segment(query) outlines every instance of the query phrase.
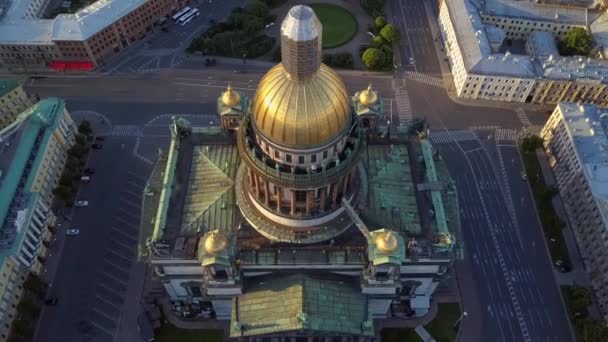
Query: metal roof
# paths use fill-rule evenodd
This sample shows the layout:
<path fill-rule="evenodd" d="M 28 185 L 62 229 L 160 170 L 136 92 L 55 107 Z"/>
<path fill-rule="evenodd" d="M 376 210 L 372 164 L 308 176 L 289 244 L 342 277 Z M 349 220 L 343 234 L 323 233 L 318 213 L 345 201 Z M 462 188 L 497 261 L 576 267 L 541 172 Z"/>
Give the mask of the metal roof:
<path fill-rule="evenodd" d="M 366 296 L 362 294 L 358 284 L 353 282 L 352 278 L 334 275 L 295 275 L 277 276 L 276 274 L 271 276 L 250 278 L 244 289 L 244 293 L 233 300 L 230 337 L 262 335 L 304 330 L 320 334 L 337 335 L 374 336 L 373 328 L 367 316 Z"/>
<path fill-rule="evenodd" d="M 19 83 L 14 79 L 0 79 L 0 97 L 2 97 L 13 90 L 19 86 Z"/>

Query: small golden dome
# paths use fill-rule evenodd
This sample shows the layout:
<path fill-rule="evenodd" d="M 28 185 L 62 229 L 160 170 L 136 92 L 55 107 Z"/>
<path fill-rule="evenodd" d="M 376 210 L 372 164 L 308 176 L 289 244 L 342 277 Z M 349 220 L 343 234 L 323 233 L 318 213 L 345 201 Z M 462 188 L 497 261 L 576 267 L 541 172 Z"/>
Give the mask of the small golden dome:
<path fill-rule="evenodd" d="M 370 83 L 367 89 L 361 92 L 358 97 L 360 102 L 364 105 L 369 107 L 377 103 L 378 99 L 377 93 L 373 90 L 372 89 L 371 83 Z"/>
<path fill-rule="evenodd" d="M 398 241 L 395 235 L 396 234 L 391 231 L 381 233 L 376 237 L 375 242 L 376 248 L 385 253 L 391 253 L 395 251 L 398 247 Z"/>
<path fill-rule="evenodd" d="M 227 248 L 228 242 L 225 237 L 221 234 L 216 232 L 212 232 L 205 235 L 204 240 L 204 249 L 206 253 L 211 254 L 217 254 Z"/>
<path fill-rule="evenodd" d="M 276 144 L 293 147 L 316 146 L 327 144 L 350 126 L 351 118 L 348 93 L 340 76 L 331 68 L 322 63 L 319 69 L 307 77 L 300 79 L 295 79 L 290 76 L 281 63 L 267 71 L 261 80 L 252 103 L 252 121 L 260 134 Z"/>
<path fill-rule="evenodd" d="M 227 106 L 232 107 L 237 105 L 241 103 L 241 98 L 238 92 L 234 91 L 231 86 L 230 84 L 229 84 L 226 91 L 222 93 L 222 103 Z"/>

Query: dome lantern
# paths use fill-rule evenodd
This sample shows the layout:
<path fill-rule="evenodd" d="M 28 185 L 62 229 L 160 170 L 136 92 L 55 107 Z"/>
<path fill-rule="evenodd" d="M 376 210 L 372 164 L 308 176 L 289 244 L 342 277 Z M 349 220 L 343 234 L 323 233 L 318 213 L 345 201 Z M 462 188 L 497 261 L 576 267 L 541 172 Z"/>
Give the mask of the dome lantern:
<path fill-rule="evenodd" d="M 231 84 L 229 83 L 226 90 L 222 95 L 222 103 L 227 106 L 232 107 L 236 106 L 241 102 L 241 98 L 239 93 L 232 89 Z"/>
<path fill-rule="evenodd" d="M 378 98 L 377 94 L 372 88 L 371 82 L 367 89 L 361 92 L 358 99 L 361 103 L 362 104 L 369 107 L 374 105 L 378 102 Z"/>
<path fill-rule="evenodd" d="M 227 248 L 228 242 L 226 238 L 221 233 L 215 232 L 211 232 L 206 234 L 204 238 L 204 248 L 205 252 L 211 255 L 217 254 L 223 251 Z"/>
<path fill-rule="evenodd" d="M 392 231 L 387 231 L 389 232 L 385 232 L 378 234 L 374 242 L 377 249 L 384 253 L 389 254 L 395 252 L 399 246 L 398 245 L 398 241 L 395 235 Z"/>

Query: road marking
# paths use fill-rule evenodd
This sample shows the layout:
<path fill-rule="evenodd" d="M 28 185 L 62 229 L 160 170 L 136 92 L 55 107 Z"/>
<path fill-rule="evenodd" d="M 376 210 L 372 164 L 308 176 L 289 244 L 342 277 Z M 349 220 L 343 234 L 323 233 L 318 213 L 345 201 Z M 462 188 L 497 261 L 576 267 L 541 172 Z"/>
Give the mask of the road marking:
<path fill-rule="evenodd" d="M 133 137 L 137 137 L 141 136 L 142 132 L 142 128 L 140 126 L 136 125 L 115 125 L 113 128 L 111 135 L 114 136 Z"/>
<path fill-rule="evenodd" d="M 98 295 L 96 293 L 95 298 L 96 298 L 117 309 L 120 311 L 121 310 L 121 306 L 117 306 L 117 305 Z"/>

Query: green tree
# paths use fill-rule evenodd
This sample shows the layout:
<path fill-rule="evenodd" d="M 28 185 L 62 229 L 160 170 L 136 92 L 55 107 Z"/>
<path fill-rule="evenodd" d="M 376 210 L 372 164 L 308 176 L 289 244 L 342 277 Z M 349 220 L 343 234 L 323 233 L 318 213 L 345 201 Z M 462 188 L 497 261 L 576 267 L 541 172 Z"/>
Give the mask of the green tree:
<path fill-rule="evenodd" d="M 378 70 L 382 68 L 385 64 L 386 55 L 382 50 L 375 48 L 369 48 L 365 50 L 362 56 L 362 60 L 366 68 L 373 70 Z"/>
<path fill-rule="evenodd" d="M 15 333 L 18 336 L 24 337 L 28 335 L 28 330 L 30 330 L 30 325 L 28 321 L 23 319 L 16 319 L 12 321 L 11 333 Z"/>
<path fill-rule="evenodd" d="M 83 120 L 78 127 L 78 132 L 87 136 L 92 134 L 92 128 L 90 122 L 87 120 Z"/>
<path fill-rule="evenodd" d="M 264 28 L 264 22 L 263 18 L 252 16 L 247 16 L 247 19 L 243 22 L 242 26 L 242 30 L 246 32 L 256 32 Z"/>
<path fill-rule="evenodd" d="M 76 144 L 82 145 L 86 145 L 87 143 L 87 135 L 80 133 L 79 133 L 75 135 L 75 140 Z"/>
<path fill-rule="evenodd" d="M 72 191 L 70 187 L 63 184 L 59 184 L 53 191 L 53 194 L 58 197 L 62 200 L 67 200 L 70 196 Z"/>
<path fill-rule="evenodd" d="M 26 297 L 22 298 L 16 308 L 18 313 L 24 318 L 31 318 L 36 317 L 40 309 L 39 306 L 26 296 Z"/>
<path fill-rule="evenodd" d="M 382 16 L 379 16 L 375 18 L 374 22 L 377 29 L 380 30 L 385 26 L 387 25 L 387 23 L 386 19 Z"/>
<path fill-rule="evenodd" d="M 385 0 L 361 0 L 361 5 L 367 14 L 373 17 L 382 16 L 383 14 L 383 9 L 385 2 Z"/>
<path fill-rule="evenodd" d="M 387 42 L 382 36 L 378 35 L 372 39 L 371 46 L 376 48 L 380 48 L 386 44 Z"/>
<path fill-rule="evenodd" d="M 254 16 L 265 19 L 270 14 L 270 10 L 267 4 L 261 1 L 256 0 L 249 3 L 249 4 L 245 6 L 244 11 L 245 12 Z"/>
<path fill-rule="evenodd" d="M 39 276 L 32 273 L 30 273 L 26 279 L 23 284 L 24 289 L 27 291 L 34 293 L 38 295 L 43 294 L 45 294 L 47 286 L 47 285 Z"/>
<path fill-rule="evenodd" d="M 79 144 L 74 144 L 68 151 L 68 155 L 81 159 L 79 158 L 83 158 L 87 151 L 87 148 L 84 146 Z"/>
<path fill-rule="evenodd" d="M 400 34 L 399 30 L 395 25 L 391 24 L 387 24 L 381 29 L 380 34 L 385 40 L 391 43 L 398 43 L 400 39 Z"/>
<path fill-rule="evenodd" d="M 577 27 L 568 32 L 559 45 L 560 47 L 560 53 L 564 55 L 581 55 L 585 56 L 589 54 L 592 48 L 592 37 L 589 31 L 581 27 Z"/>

